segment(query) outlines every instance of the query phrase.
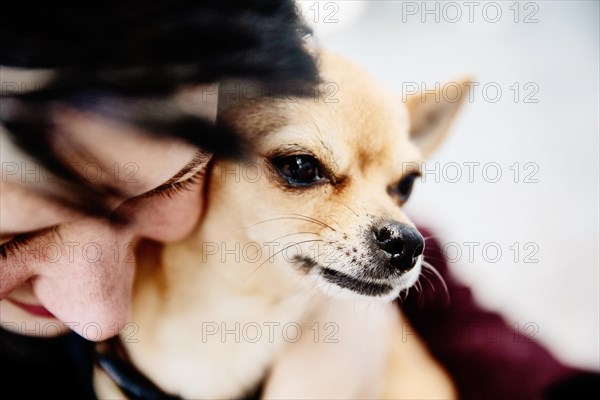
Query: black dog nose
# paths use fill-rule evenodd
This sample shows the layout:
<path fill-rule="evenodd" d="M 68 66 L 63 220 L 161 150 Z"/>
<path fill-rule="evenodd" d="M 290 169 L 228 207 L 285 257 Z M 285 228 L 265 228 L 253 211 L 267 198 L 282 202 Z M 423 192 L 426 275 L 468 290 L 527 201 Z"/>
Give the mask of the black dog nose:
<path fill-rule="evenodd" d="M 387 221 L 375 228 L 375 239 L 378 246 L 384 251 L 390 255 L 389 263 L 395 269 L 402 272 L 409 270 L 415 265 L 418 257 L 423 253 L 424 245 L 424 240 L 421 234 L 414 228 L 406 224 L 400 223 L 396 221 Z"/>

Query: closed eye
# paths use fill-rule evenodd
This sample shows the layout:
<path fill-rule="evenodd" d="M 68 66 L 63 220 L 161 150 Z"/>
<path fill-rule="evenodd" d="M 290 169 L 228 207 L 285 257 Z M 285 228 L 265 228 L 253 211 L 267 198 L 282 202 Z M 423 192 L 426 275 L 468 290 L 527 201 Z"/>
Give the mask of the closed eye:
<path fill-rule="evenodd" d="M 206 170 L 206 166 L 210 158 L 210 156 L 199 150 L 191 161 L 187 165 L 168 181 L 157 187 L 141 195 L 142 198 L 148 198 L 156 196 L 160 196 L 169 198 L 178 193 L 191 188 L 195 184 L 201 182 L 204 174 Z"/>
<path fill-rule="evenodd" d="M 194 185 L 202 181 L 205 171 L 204 169 L 200 169 L 200 170 L 186 180 L 163 184 L 141 195 L 142 198 L 149 198 L 158 196 L 163 197 L 171 198 L 175 195 L 183 191 L 191 189 Z"/>
<path fill-rule="evenodd" d="M 52 226 L 30 232 L 13 235 L 2 239 L 2 244 L 0 244 L 0 259 L 4 260 L 13 255 L 17 254 L 31 244 L 36 240 L 47 236 L 58 235 L 58 225 Z"/>

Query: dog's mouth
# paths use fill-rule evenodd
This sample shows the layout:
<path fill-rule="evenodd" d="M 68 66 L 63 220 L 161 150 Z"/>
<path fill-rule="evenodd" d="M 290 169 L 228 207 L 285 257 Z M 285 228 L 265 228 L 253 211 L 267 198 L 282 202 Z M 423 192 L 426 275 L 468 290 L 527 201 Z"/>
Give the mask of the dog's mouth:
<path fill-rule="evenodd" d="M 412 286 L 418 278 L 420 271 L 420 264 L 407 273 L 400 275 L 391 275 L 386 278 L 379 278 L 371 277 L 358 273 L 351 274 L 326 266 L 322 265 L 310 257 L 302 256 L 296 256 L 293 263 L 302 270 L 304 274 L 315 277 L 316 281 L 326 285 L 318 285 L 330 295 L 341 295 L 344 297 L 351 294 L 386 300 L 391 299 L 399 295 L 400 291 L 408 288 Z"/>
<path fill-rule="evenodd" d="M 325 267 L 321 269 L 320 276 L 326 280 L 344 289 L 351 290 L 362 295 L 375 297 L 388 294 L 394 290 L 394 287 L 389 284 L 383 283 L 370 282 L 356 278 L 338 271 Z"/>

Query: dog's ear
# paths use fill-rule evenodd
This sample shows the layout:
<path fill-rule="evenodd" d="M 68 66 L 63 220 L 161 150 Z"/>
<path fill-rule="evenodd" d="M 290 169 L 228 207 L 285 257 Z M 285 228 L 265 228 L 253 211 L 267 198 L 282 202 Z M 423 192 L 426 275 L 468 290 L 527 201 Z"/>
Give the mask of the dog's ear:
<path fill-rule="evenodd" d="M 429 90 L 430 86 L 427 86 L 425 91 L 408 94 L 404 94 L 404 100 L 408 109 L 410 121 L 410 135 L 411 139 L 421 151 L 424 157 L 428 157 L 443 141 L 455 116 L 461 105 L 469 96 L 469 92 L 473 81 L 469 77 L 443 84 L 436 84 L 435 89 Z"/>

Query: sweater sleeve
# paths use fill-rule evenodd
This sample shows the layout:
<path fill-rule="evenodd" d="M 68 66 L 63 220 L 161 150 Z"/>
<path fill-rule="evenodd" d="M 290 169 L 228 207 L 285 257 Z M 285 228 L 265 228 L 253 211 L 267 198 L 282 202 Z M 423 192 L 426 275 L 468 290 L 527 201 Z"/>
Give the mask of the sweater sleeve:
<path fill-rule="evenodd" d="M 448 290 L 447 296 L 440 279 L 426 275 L 432 284 L 423 278 L 421 291 L 412 290 L 407 298 L 399 304 L 416 330 L 427 344 L 432 353 L 445 367 L 453 379 L 461 399 L 538 399 L 553 398 L 559 389 L 574 394 L 583 388 L 581 381 L 598 389 L 598 375 L 594 373 L 585 373 L 561 364 L 539 343 L 526 335 L 526 331 L 517 332 L 510 327 L 499 314 L 485 310 L 476 304 L 470 290 L 452 277 L 440 245 L 433 239 L 427 239 L 424 258 L 437 269 L 447 286 Z M 432 236 L 426 229 L 418 228 L 426 238 Z"/>

